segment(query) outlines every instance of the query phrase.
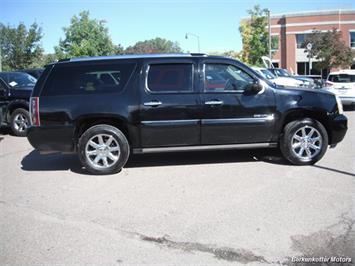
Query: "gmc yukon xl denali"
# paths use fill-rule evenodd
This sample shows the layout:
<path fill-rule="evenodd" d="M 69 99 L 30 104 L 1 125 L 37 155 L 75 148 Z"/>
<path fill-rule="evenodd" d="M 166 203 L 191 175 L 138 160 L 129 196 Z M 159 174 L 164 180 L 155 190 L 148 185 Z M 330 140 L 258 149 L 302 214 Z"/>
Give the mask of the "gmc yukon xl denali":
<path fill-rule="evenodd" d="M 313 164 L 322 158 L 328 146 L 333 147 L 344 138 L 347 128 L 347 119 L 343 114 L 341 102 L 333 93 L 302 88 L 289 88 L 275 85 L 250 68 L 238 61 L 229 58 L 199 54 L 180 54 L 178 55 L 153 55 L 76 58 L 64 60 L 48 65 L 34 88 L 30 102 L 31 125 L 28 130 L 28 139 L 33 147 L 41 151 L 77 152 L 81 162 L 89 172 L 97 174 L 109 174 L 119 172 L 127 161 L 130 153 L 247 148 L 279 147 L 285 158 L 293 164 L 300 165 Z"/>

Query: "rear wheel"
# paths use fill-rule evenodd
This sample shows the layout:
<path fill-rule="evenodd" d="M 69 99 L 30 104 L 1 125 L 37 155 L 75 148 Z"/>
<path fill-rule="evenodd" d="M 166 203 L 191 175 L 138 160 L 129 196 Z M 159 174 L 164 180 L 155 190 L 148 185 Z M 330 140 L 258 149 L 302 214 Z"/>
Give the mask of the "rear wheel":
<path fill-rule="evenodd" d="M 104 124 L 100 124 L 92 127 L 85 131 L 79 140 L 78 146 L 79 154 L 79 158 L 82 163 L 89 172 L 95 174 L 111 174 L 119 172 L 126 163 L 128 159 L 130 150 L 128 141 L 123 133 L 115 127 Z"/>
<path fill-rule="evenodd" d="M 280 141 L 280 148 L 282 153 L 287 160 L 294 164 L 299 165 L 310 165 L 315 163 L 321 159 L 325 153 L 327 149 L 328 145 L 328 137 L 327 132 L 323 125 L 319 121 L 307 118 L 302 120 L 293 121 L 287 124 L 284 129 L 283 135 Z"/>
<path fill-rule="evenodd" d="M 10 125 L 13 133 L 17 136 L 22 136 L 20 137 L 26 136 L 28 125 L 29 127 L 30 119 L 29 112 L 26 110 L 22 108 L 18 108 L 20 109 L 16 109 L 11 115 L 10 120 Z"/>

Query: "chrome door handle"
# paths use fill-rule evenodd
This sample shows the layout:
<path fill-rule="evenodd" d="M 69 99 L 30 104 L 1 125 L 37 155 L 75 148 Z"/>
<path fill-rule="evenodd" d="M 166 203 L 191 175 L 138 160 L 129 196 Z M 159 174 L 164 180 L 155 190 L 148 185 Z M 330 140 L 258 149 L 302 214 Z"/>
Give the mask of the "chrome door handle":
<path fill-rule="evenodd" d="M 206 100 L 205 105 L 222 105 L 223 103 L 223 101 L 217 100 L 213 100 L 209 101 L 207 101 Z"/>
<path fill-rule="evenodd" d="M 151 102 L 146 102 L 145 101 L 144 106 L 149 106 L 153 107 L 158 106 L 162 104 L 162 102 L 158 101 L 149 101 Z"/>

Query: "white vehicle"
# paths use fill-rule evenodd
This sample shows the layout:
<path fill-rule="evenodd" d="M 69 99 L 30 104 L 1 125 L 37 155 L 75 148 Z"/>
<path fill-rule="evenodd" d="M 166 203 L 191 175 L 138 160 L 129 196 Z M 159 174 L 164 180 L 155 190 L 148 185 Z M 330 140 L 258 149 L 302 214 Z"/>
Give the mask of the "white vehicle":
<path fill-rule="evenodd" d="M 344 105 L 348 105 L 355 104 L 355 70 L 342 70 L 335 72 L 331 72 L 328 76 L 325 89 L 329 90 L 328 91 L 332 92 L 338 96 Z"/>
<path fill-rule="evenodd" d="M 289 87 L 301 87 L 303 86 L 303 82 L 299 80 L 297 80 L 291 77 L 276 77 L 272 72 L 265 68 L 256 67 L 252 67 L 253 69 L 254 70 L 260 74 L 265 78 L 278 85 Z"/>

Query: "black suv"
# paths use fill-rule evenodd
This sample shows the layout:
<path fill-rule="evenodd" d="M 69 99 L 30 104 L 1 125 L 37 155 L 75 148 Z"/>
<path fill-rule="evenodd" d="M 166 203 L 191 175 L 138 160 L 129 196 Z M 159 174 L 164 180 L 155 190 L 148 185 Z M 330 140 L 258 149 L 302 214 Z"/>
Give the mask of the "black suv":
<path fill-rule="evenodd" d="M 42 151 L 78 152 L 80 160 L 89 172 L 100 174 L 117 173 L 126 163 L 130 153 L 245 148 L 280 147 L 283 154 L 291 163 L 299 165 L 313 164 L 322 158 L 329 145 L 334 146 L 343 139 L 347 129 L 347 119 L 342 113 L 342 105 L 335 95 L 323 91 L 278 87 L 239 61 L 223 57 L 198 54 L 184 54 L 180 55 L 154 55 L 77 58 L 58 62 L 47 66 L 36 85 L 30 103 L 31 125 L 28 131 L 28 138 L 33 147 Z"/>
<path fill-rule="evenodd" d="M 29 111 L 28 113 L 29 105 L 29 100 L 37 79 L 26 73 L 16 72 L 0 72 L 0 125 L 10 125 L 12 130 L 15 135 L 20 136 L 26 136 L 26 131 L 28 126 L 30 122 Z"/>

